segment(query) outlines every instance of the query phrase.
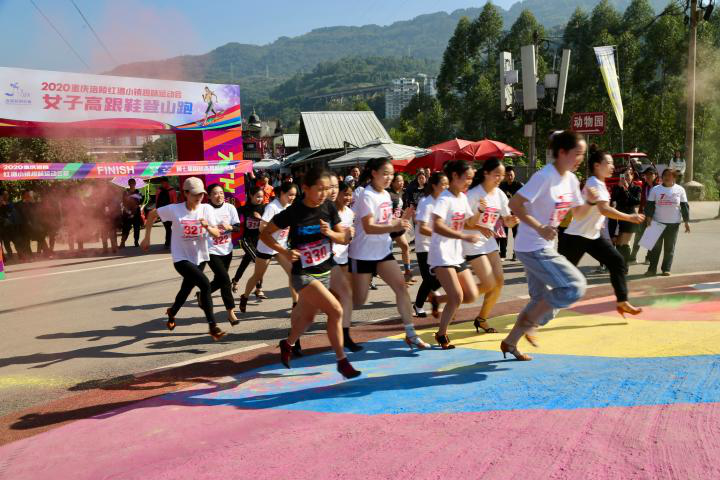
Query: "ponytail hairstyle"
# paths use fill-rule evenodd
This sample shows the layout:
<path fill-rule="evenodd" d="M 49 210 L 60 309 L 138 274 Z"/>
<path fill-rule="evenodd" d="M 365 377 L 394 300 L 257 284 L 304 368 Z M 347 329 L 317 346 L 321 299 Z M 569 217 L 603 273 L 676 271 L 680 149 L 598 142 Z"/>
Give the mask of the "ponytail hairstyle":
<path fill-rule="evenodd" d="M 564 131 L 556 132 L 551 136 L 549 148 L 552 153 L 555 160 L 557 160 L 558 156 L 560 150 L 568 151 L 576 148 L 583 139 L 580 134 L 565 129 Z"/>
<path fill-rule="evenodd" d="M 372 172 L 378 170 L 387 164 L 392 162 L 387 158 L 375 158 L 368 161 L 365 165 L 362 171 L 358 180 L 358 186 L 364 186 L 372 180 Z"/>
<path fill-rule="evenodd" d="M 451 160 L 446 163 L 444 167 L 444 172 L 450 182 L 452 182 L 453 178 L 453 174 L 459 177 L 464 174 L 472 168 L 470 164 L 464 160 Z"/>
<path fill-rule="evenodd" d="M 589 157 L 588 162 L 589 174 L 593 176 L 595 175 L 595 166 L 601 163 L 608 154 L 606 151 L 602 150 L 595 144 L 591 144 L 589 148 Z"/>
<path fill-rule="evenodd" d="M 431 174 L 423 189 L 423 193 L 425 196 L 432 195 L 433 191 L 433 187 L 437 186 L 441 182 L 443 178 L 447 178 L 447 175 L 442 171 L 436 171 Z"/>
<path fill-rule="evenodd" d="M 331 173 L 324 169 L 320 167 L 314 167 L 306 173 L 304 177 L 302 182 L 304 186 L 311 187 L 315 185 L 320 179 L 325 178 L 329 178 L 331 175 Z"/>
<path fill-rule="evenodd" d="M 503 165 L 502 159 L 497 157 L 491 157 L 483 162 L 482 166 L 478 169 L 471 185 L 471 189 L 472 188 L 483 183 L 487 174 L 493 171 L 500 166 Z"/>
<path fill-rule="evenodd" d="M 296 185 L 290 182 L 284 182 L 274 189 L 275 196 L 279 198 L 281 194 L 286 194 L 292 190 L 293 188 L 297 189 Z M 305 179 L 306 177 L 307 179 L 307 173 L 306 175 Z"/>

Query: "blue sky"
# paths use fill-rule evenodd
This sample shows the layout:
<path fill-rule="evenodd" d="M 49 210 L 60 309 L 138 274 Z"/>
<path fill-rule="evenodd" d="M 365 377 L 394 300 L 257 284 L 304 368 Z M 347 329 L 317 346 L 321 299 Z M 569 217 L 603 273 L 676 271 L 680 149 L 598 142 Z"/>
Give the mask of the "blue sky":
<path fill-rule="evenodd" d="M 485 0 L 276 0 L 272 1 L 206 0 L 74 0 L 118 63 L 165 58 L 178 55 L 203 53 L 231 41 L 266 45 L 281 36 L 295 36 L 320 27 L 342 25 L 387 24 L 442 10 L 446 11 L 482 5 Z M 69 71 L 88 71 L 85 67 L 34 8 L 30 0 L 0 0 L 0 36 L 3 47 L 0 51 L 0 66 L 6 66 Z M 98 43 L 70 0 L 34 0 L 94 72 L 100 72 L 113 67 L 114 63 Z M 507 8 L 514 0 L 496 0 L 496 4 Z"/>

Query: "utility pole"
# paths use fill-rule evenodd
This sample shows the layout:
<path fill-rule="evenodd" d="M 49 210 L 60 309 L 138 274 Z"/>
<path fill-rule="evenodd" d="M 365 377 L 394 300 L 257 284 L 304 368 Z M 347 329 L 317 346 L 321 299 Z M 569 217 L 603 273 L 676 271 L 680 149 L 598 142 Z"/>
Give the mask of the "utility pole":
<path fill-rule="evenodd" d="M 694 148 L 695 86 L 696 60 L 697 27 L 698 17 L 697 0 L 690 0 L 690 9 L 689 16 L 690 32 L 688 57 L 687 102 L 685 151 L 686 168 L 684 178 L 685 182 L 693 182 Z"/>

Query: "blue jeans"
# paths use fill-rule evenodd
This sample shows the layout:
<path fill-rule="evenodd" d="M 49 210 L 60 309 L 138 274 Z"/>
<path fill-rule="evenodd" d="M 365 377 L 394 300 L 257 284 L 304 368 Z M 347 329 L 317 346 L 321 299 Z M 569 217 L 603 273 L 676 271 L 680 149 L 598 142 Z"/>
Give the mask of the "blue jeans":
<path fill-rule="evenodd" d="M 546 248 L 531 252 L 516 252 L 517 259 L 522 262 L 526 272 L 530 301 L 523 311 L 527 312 L 544 298 L 554 309 L 537 322 L 543 326 L 553 319 L 561 308 L 567 308 L 582 298 L 586 290 L 587 284 L 585 278 L 579 270 L 563 256 L 552 248 Z"/>

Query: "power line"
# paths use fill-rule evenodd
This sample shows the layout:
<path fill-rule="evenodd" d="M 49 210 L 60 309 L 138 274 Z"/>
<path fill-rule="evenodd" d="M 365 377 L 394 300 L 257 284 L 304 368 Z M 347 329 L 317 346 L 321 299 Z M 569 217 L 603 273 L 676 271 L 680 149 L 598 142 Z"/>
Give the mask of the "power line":
<path fill-rule="evenodd" d="M 40 14 L 48 23 L 58 35 L 65 43 L 68 47 L 88 70 L 90 70 L 90 67 L 84 60 L 80 55 L 72 46 L 69 42 L 52 22 L 43 12 L 35 2 L 34 0 L 30 0 L 30 2 Z"/>
<path fill-rule="evenodd" d="M 71 2 L 82 18 L 99 43 L 105 51 L 114 64 L 117 65 L 118 63 L 102 40 L 97 33 L 93 28 L 83 13 L 74 0 L 71 0 Z"/>

